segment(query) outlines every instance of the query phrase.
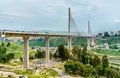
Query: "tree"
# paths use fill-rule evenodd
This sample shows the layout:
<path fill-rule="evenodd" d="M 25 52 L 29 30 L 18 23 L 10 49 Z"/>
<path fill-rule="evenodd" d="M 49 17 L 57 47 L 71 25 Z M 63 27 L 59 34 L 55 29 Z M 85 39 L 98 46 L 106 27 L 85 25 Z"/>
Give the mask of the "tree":
<path fill-rule="evenodd" d="M 14 59 L 14 53 L 8 53 L 7 55 L 7 59 L 10 60 L 10 59 Z"/>
<path fill-rule="evenodd" d="M 66 72 L 70 74 L 78 74 L 83 76 L 84 74 L 85 68 L 84 70 L 84 65 L 82 63 L 78 62 L 69 61 L 65 63 L 64 66 Z"/>
<path fill-rule="evenodd" d="M 85 45 L 82 51 L 82 55 L 81 56 L 83 65 L 84 64 L 88 64 L 89 62 L 89 54 L 87 52 L 87 46 Z"/>
<path fill-rule="evenodd" d="M 0 45 L 0 57 L 4 57 L 4 56 L 6 53 L 7 49 L 3 46 Z"/>
<path fill-rule="evenodd" d="M 67 48 L 65 48 L 65 60 L 69 60 L 68 59 L 70 55 Z"/>
<path fill-rule="evenodd" d="M 110 36 L 108 32 L 104 32 L 104 37 L 110 37 Z"/>
<path fill-rule="evenodd" d="M 4 46 L 4 43 L 2 43 L 2 46 Z"/>
<path fill-rule="evenodd" d="M 74 46 L 72 50 L 72 53 L 75 58 L 81 50 L 79 47 L 80 46 Z"/>
<path fill-rule="evenodd" d="M 58 57 L 62 59 L 61 60 L 62 62 L 68 59 L 69 55 L 68 51 L 64 46 L 63 44 L 58 46 L 58 52 L 57 50 L 58 54 Z"/>
<path fill-rule="evenodd" d="M 105 54 L 102 58 L 102 62 L 103 70 L 108 67 L 109 67 L 109 63 L 108 59 L 106 55 Z"/>
<path fill-rule="evenodd" d="M 82 53 L 86 54 L 87 50 L 87 45 L 85 45 L 82 51 Z"/>
<path fill-rule="evenodd" d="M 92 63 L 93 67 L 95 67 L 101 64 L 101 62 L 100 58 L 96 55 L 95 54 L 93 61 L 93 65 Z"/>
<path fill-rule="evenodd" d="M 93 69 L 90 64 L 86 64 L 85 66 L 85 70 L 84 75 L 86 77 L 90 77 L 91 74 L 92 76 L 93 70 Z"/>
<path fill-rule="evenodd" d="M 42 51 L 40 48 L 39 50 L 38 48 L 37 53 L 35 53 L 35 57 L 38 58 L 44 58 L 45 56 L 45 51 Z"/>
<path fill-rule="evenodd" d="M 105 72 L 105 76 L 108 78 L 120 78 L 116 76 L 118 75 L 116 74 L 118 74 L 116 70 L 108 67 L 109 68 L 106 68 Z"/>
<path fill-rule="evenodd" d="M 99 77 L 104 74 L 103 73 L 102 65 L 98 65 L 95 67 L 96 73 L 97 73 Z"/>
<path fill-rule="evenodd" d="M 83 53 L 82 58 L 82 63 L 84 64 L 88 64 L 89 62 L 89 55 L 87 54 L 84 55 Z"/>
<path fill-rule="evenodd" d="M 5 46 L 8 47 L 11 45 L 9 41 L 8 44 Z"/>
<path fill-rule="evenodd" d="M 0 45 L 0 62 L 3 63 L 10 61 L 7 59 L 6 53 L 7 51 L 6 47 L 5 47 L 2 45 Z M 3 44 L 4 44 L 4 43 L 3 42 Z"/>
<path fill-rule="evenodd" d="M 58 56 L 59 57 L 58 55 L 58 51 L 56 51 L 53 55 L 53 56 L 56 60 Z"/>
<path fill-rule="evenodd" d="M 93 58 L 90 54 L 90 59 L 89 63 L 91 66 L 93 62 Z"/>

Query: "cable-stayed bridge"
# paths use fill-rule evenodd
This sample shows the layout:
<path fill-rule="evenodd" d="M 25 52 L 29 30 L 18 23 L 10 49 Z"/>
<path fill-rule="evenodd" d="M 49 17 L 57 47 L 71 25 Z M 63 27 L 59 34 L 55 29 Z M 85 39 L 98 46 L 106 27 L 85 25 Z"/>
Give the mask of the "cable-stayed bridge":
<path fill-rule="evenodd" d="M 42 33 L 38 31 L 26 31 L 10 30 L 0 30 L 1 36 L 2 37 L 23 37 L 24 43 L 24 67 L 27 68 L 29 67 L 29 38 L 32 37 L 45 37 L 46 43 L 46 49 L 45 54 L 46 62 L 48 63 L 50 60 L 49 45 L 49 39 L 52 37 L 67 37 L 68 39 L 68 45 L 69 53 L 72 49 L 72 40 L 71 42 L 72 37 L 76 37 L 87 38 L 88 42 L 88 51 L 90 50 L 91 40 L 94 44 L 94 39 L 95 37 L 91 35 L 91 32 L 90 23 L 88 20 L 88 34 L 86 35 L 81 35 L 78 29 L 74 20 L 70 11 L 70 9 L 69 7 L 68 14 L 68 32 L 63 34 L 50 33 L 48 32 Z"/>

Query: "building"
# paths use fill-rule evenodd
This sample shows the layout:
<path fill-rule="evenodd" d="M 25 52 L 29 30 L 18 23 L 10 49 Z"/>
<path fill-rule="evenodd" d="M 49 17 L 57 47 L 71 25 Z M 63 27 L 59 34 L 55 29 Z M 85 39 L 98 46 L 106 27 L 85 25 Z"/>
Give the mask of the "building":
<path fill-rule="evenodd" d="M 103 34 L 102 33 L 98 33 L 97 38 L 103 38 Z"/>
<path fill-rule="evenodd" d="M 104 43 L 104 45 L 105 49 L 109 49 L 109 47 L 108 43 Z"/>

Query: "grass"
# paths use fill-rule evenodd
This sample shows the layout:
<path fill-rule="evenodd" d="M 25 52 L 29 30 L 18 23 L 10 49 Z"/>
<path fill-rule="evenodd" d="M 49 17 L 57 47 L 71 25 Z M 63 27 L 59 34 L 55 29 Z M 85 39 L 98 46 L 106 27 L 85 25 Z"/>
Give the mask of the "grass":
<path fill-rule="evenodd" d="M 114 63 L 110 63 L 113 65 L 120 66 L 120 64 Z"/>
<path fill-rule="evenodd" d="M 28 78 L 51 78 L 52 76 L 52 78 L 56 77 L 60 77 L 58 73 L 55 71 L 51 69 L 46 69 L 42 71 L 41 71 L 39 75 L 35 75 L 33 74 L 28 76 Z"/>
<path fill-rule="evenodd" d="M 19 58 L 23 56 L 24 48 L 23 50 L 23 45 L 22 45 L 15 43 L 11 43 L 9 47 L 6 47 L 7 49 L 7 53 L 14 53 L 15 54 L 15 58 Z M 30 55 L 33 56 L 35 55 L 35 51 L 31 49 L 29 49 Z M 6 45 L 8 43 L 4 43 L 5 47 Z"/>
<path fill-rule="evenodd" d="M 25 70 L 17 70 L 13 71 L 17 74 L 26 75 L 31 75 L 35 72 L 34 71 L 33 69 L 27 69 Z"/>
<path fill-rule="evenodd" d="M 56 76 L 60 76 L 57 71 L 50 69 L 48 70 L 49 74 L 50 75 L 54 77 Z"/>
<path fill-rule="evenodd" d="M 55 67 L 63 71 L 64 73 L 65 71 L 65 69 L 63 64 L 61 64 Z"/>
<path fill-rule="evenodd" d="M 120 56 L 120 52 L 118 51 L 113 50 L 101 49 L 91 49 L 94 51 L 101 54 L 109 55 L 116 56 Z"/>
<path fill-rule="evenodd" d="M 29 75 L 28 78 L 48 78 L 48 75 L 45 73 L 40 74 L 42 75 Z"/>
<path fill-rule="evenodd" d="M 23 65 L 23 62 L 19 62 L 15 61 L 17 62 L 11 62 L 8 64 L 12 66 Z"/>
<path fill-rule="evenodd" d="M 43 77 L 39 75 L 31 75 L 27 77 L 30 78 L 47 78 L 43 76 Z"/>
<path fill-rule="evenodd" d="M 0 77 L 1 78 L 11 78 L 9 77 Z"/>

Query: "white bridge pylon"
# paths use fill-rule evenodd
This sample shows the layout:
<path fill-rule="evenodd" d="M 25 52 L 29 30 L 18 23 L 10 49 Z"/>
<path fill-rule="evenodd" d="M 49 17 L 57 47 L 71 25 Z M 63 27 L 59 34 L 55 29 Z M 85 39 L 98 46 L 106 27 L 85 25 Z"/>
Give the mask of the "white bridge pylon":
<path fill-rule="evenodd" d="M 90 47 L 95 45 L 95 39 L 94 41 L 95 37 L 90 37 L 92 38 L 87 38 L 87 51 L 90 52 Z M 90 21 L 88 21 L 88 36 L 92 36 L 92 33 L 90 25 Z"/>

